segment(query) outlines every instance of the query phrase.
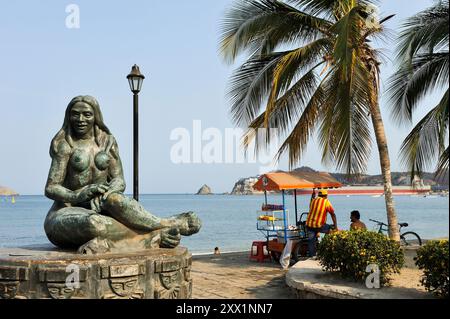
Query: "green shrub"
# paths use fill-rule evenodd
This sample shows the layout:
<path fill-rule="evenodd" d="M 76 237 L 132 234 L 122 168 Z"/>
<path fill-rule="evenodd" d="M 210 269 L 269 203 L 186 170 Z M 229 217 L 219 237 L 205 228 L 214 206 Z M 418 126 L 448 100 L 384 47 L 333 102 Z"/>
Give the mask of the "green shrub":
<path fill-rule="evenodd" d="M 437 296 L 448 297 L 449 295 L 449 240 L 438 240 L 428 242 L 418 250 L 415 260 L 416 265 L 425 273 L 421 280 L 422 285 L 429 291 L 434 292 Z"/>
<path fill-rule="evenodd" d="M 371 231 L 341 231 L 336 233 L 325 235 L 319 244 L 317 251 L 317 256 L 320 263 L 325 271 L 339 272 L 343 278 L 348 278 L 357 281 L 364 281 L 368 275 L 366 271 L 367 266 L 371 264 L 375 264 L 379 267 L 380 275 L 380 284 L 385 286 L 389 281 L 389 275 L 393 273 L 399 273 L 404 263 L 404 254 L 399 244 L 385 236 Z"/>

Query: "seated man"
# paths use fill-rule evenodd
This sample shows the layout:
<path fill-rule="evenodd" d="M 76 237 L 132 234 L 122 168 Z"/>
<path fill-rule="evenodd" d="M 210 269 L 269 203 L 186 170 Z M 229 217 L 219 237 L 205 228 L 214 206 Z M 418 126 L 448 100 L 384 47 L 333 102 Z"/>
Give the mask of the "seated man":
<path fill-rule="evenodd" d="M 333 222 L 335 230 L 338 230 L 336 217 L 334 211 L 333 207 L 328 199 L 328 194 L 326 190 L 319 190 L 318 196 L 316 199 L 314 190 L 313 195 L 310 204 L 310 208 L 306 222 L 307 231 L 308 239 L 308 248 L 310 257 L 314 257 L 316 254 L 316 238 L 319 233 L 329 233 L 333 226 L 326 224 L 327 218 L 327 212 L 331 215 Z"/>
<path fill-rule="evenodd" d="M 367 229 L 366 225 L 362 222 L 360 220 L 360 215 L 359 211 L 355 210 L 351 212 L 350 218 L 351 222 L 352 222 L 350 226 L 350 230 L 367 230 Z"/>

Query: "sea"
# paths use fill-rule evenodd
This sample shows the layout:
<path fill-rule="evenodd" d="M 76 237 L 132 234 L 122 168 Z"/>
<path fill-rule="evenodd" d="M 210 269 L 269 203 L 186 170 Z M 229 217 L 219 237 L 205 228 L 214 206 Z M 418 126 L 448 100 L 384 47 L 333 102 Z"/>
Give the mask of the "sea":
<path fill-rule="evenodd" d="M 264 201 L 264 196 L 260 195 L 241 196 L 225 195 L 204 195 L 166 194 L 160 195 L 152 194 L 150 195 L 140 195 L 140 202 L 147 210 L 160 217 L 166 217 L 183 212 L 192 211 L 196 212 L 202 221 L 203 225 L 199 233 L 189 237 L 183 237 L 181 245 L 189 248 L 194 255 L 213 253 L 215 247 L 219 247 L 221 252 L 249 251 L 252 241 L 265 239 L 265 234 L 256 229 L 258 212 Z M 31 245 L 49 244 L 43 229 L 43 223 L 52 201 L 42 196 L 20 196 L 15 198 L 15 204 L 8 198 L 0 199 L 0 247 L 19 247 Z M 449 197 L 433 196 L 395 196 L 395 204 L 399 222 L 406 222 L 410 225 L 403 230 L 415 231 L 424 239 L 449 238 Z M 349 215 L 352 210 L 359 210 L 361 214 L 361 219 L 369 229 L 376 229 L 375 224 L 368 219 L 373 219 L 386 222 L 385 202 L 383 197 L 358 196 L 331 196 L 330 200 L 335 208 L 339 229 L 348 229 L 350 224 Z M 289 212 L 290 224 L 295 224 L 294 201 L 293 195 L 286 195 L 286 205 Z M 310 196 L 298 196 L 298 214 L 307 211 Z M 272 204 L 282 204 L 281 195 L 268 195 L 268 202 Z M 329 216 L 327 222 L 332 223 Z"/>

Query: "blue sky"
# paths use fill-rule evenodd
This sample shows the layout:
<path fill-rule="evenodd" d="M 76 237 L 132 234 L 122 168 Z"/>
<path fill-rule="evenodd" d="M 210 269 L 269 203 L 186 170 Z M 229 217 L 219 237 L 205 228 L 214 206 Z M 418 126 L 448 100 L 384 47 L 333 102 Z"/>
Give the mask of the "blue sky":
<path fill-rule="evenodd" d="M 221 130 L 233 127 L 228 113 L 229 107 L 225 94 L 228 79 L 234 67 L 224 64 L 218 54 L 219 25 L 224 12 L 231 5 L 232 0 L 112 1 L 19 1 L 0 3 L 0 185 L 8 185 L 23 194 L 42 194 L 50 163 L 48 152 L 50 140 L 61 126 L 66 106 L 72 97 L 82 94 L 91 94 L 99 100 L 106 123 L 118 141 L 129 191 L 131 191 L 132 157 L 132 97 L 125 77 L 134 63 L 138 64 L 146 77 L 140 97 L 140 180 L 142 193 L 193 193 L 206 182 L 216 192 L 230 191 L 237 178 L 258 174 L 259 166 L 254 164 L 173 164 L 170 159 L 170 150 L 174 143 L 169 137 L 173 128 L 182 127 L 192 130 L 192 120 L 201 120 L 203 128 L 215 127 Z M 387 26 L 396 30 L 401 20 L 429 6 L 433 2 L 426 0 L 386 0 L 379 3 L 382 15 L 398 14 Z M 396 127 L 389 118 L 388 108 L 383 97 L 381 101 L 389 143 L 393 171 L 403 170 L 398 161 L 398 149 L 409 129 Z M 333 167 L 323 167 L 320 163 L 320 155 L 313 140 L 301 165 L 333 171 Z M 66 6 L 73 3 L 80 7 L 80 29 L 66 29 Z M 374 147 L 368 171 L 374 174 L 380 171 L 377 153 Z M 393 55 L 395 39 L 384 44 L 385 54 L 389 57 Z M 384 80 L 393 71 L 392 62 L 388 59 L 383 67 Z M 435 95 L 427 99 L 425 105 L 434 105 L 439 98 Z M 425 114 L 425 108 L 417 116 Z"/>

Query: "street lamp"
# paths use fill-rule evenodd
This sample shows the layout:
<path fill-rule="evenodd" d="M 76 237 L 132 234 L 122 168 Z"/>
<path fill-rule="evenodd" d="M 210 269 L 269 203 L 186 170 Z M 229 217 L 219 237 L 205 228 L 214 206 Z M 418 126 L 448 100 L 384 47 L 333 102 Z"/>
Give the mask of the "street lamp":
<path fill-rule="evenodd" d="M 137 202 L 139 199 L 139 181 L 138 176 L 139 171 L 138 148 L 139 143 L 138 134 L 138 95 L 141 89 L 143 81 L 146 78 L 140 72 L 139 67 L 135 64 L 132 68 L 130 73 L 127 77 L 131 90 L 133 94 L 133 111 L 134 115 L 133 118 L 133 197 Z"/>

